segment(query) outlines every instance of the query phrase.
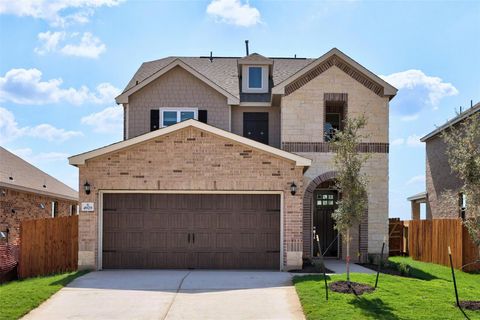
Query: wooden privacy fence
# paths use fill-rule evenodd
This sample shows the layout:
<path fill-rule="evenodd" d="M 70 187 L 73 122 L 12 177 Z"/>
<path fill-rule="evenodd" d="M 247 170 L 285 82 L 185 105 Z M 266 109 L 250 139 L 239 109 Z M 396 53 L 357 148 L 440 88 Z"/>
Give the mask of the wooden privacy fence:
<path fill-rule="evenodd" d="M 78 216 L 70 216 L 57 218 L 30 220 L 21 222 L 21 231 L 18 276 L 24 278 L 62 272 L 77 270 L 78 254 Z"/>
<path fill-rule="evenodd" d="M 465 265 L 474 262 L 478 257 L 478 250 L 471 240 L 467 230 L 463 225 L 461 220 L 453 219 L 435 219 L 433 220 L 412 220 L 408 221 L 408 250 L 409 254 L 413 259 L 425 262 L 430 262 L 449 266 L 448 246 L 451 247 L 453 263 L 455 268 L 460 269 Z M 464 269 L 468 271 L 476 270 L 480 269 L 480 263 L 475 265 L 471 265 Z"/>
<path fill-rule="evenodd" d="M 408 233 L 408 229 L 405 227 L 404 222 L 399 219 L 401 218 L 389 218 L 389 256 L 393 256 L 404 255 L 406 254 L 406 243 L 405 238 L 407 237 L 406 233 Z"/>

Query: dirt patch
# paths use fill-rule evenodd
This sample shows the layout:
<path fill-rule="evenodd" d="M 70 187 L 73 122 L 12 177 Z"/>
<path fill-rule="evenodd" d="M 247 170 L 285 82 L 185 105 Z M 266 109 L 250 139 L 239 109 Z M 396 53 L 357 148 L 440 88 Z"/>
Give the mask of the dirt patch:
<path fill-rule="evenodd" d="M 464 309 L 478 311 L 480 311 L 480 301 L 460 301 L 460 306 Z"/>
<path fill-rule="evenodd" d="M 349 286 L 347 281 L 337 281 L 329 284 L 329 287 L 331 291 L 342 293 L 348 293 L 357 295 L 361 295 L 364 293 L 374 292 L 375 288 L 367 284 L 358 283 L 354 282 L 350 282 L 350 286 Z"/>

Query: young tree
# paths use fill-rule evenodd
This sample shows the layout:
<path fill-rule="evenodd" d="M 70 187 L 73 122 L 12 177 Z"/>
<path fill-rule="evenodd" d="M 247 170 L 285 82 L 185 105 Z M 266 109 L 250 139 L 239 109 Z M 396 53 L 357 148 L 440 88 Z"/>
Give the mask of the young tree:
<path fill-rule="evenodd" d="M 353 226 L 360 222 L 362 215 L 366 212 L 367 206 L 367 198 L 366 194 L 367 180 L 365 174 L 361 173 L 362 166 L 367 160 L 369 156 L 367 153 L 360 153 L 358 147 L 361 141 L 364 137 L 359 132 L 366 124 L 366 117 L 363 115 L 357 118 L 350 118 L 344 121 L 344 128 L 340 131 L 336 131 L 334 137 L 330 142 L 335 153 L 334 160 L 335 168 L 337 172 L 336 181 L 336 186 L 341 194 L 341 199 L 337 202 L 338 206 L 333 215 L 335 222 L 335 227 L 344 238 L 346 242 L 346 259 L 347 281 L 350 285 L 350 231 Z"/>
<path fill-rule="evenodd" d="M 477 247 L 480 255 L 480 111 L 463 120 L 460 124 L 450 127 L 443 132 L 442 137 L 446 145 L 446 152 L 452 172 L 456 174 L 463 184 L 459 192 L 465 196 L 466 202 L 466 213 L 464 223 L 473 241 Z M 458 209 L 458 196 L 456 203 Z"/>

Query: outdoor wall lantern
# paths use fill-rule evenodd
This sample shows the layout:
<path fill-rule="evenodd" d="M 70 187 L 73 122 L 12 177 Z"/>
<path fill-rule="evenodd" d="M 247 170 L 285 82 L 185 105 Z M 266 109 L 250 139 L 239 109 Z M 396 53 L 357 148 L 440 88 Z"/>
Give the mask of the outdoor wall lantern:
<path fill-rule="evenodd" d="M 292 195 L 295 195 L 297 190 L 297 187 L 295 183 L 293 181 L 290 188 L 290 190 Z"/>
<path fill-rule="evenodd" d="M 89 181 L 85 182 L 84 186 L 84 190 L 87 195 L 89 195 L 91 190 L 90 188 L 90 184 L 87 182 Z"/>

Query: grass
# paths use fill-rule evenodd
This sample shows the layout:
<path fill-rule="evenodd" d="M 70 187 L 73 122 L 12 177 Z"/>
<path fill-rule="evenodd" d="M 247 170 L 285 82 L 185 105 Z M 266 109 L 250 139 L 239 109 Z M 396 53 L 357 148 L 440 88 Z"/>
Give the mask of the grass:
<path fill-rule="evenodd" d="M 42 277 L 31 278 L 23 280 L 14 281 L 1 285 L 0 286 L 0 320 L 14 319 L 18 319 L 30 311 L 38 306 L 56 292 L 76 278 L 86 273 L 87 272 L 82 271 L 80 272 L 66 273 Z"/>
<path fill-rule="evenodd" d="M 364 294 L 356 298 L 352 295 L 337 293 L 329 291 L 329 300 L 325 301 L 325 290 L 323 276 L 297 276 L 293 280 L 307 319 L 443 319 L 463 319 L 461 312 L 455 305 L 455 297 L 450 268 L 438 265 L 416 261 L 409 258 L 399 257 L 392 257 L 389 262 L 396 264 L 408 264 L 410 275 L 417 278 L 410 278 L 381 274 L 376 292 Z M 469 274 L 455 270 L 460 300 L 480 300 L 480 274 Z M 375 285 L 375 274 L 370 275 L 353 273 L 350 277 L 352 281 Z M 480 311 L 465 311 L 470 319 L 480 319 Z M 328 282 L 339 280 L 345 280 L 345 275 L 332 275 L 327 278 Z"/>

